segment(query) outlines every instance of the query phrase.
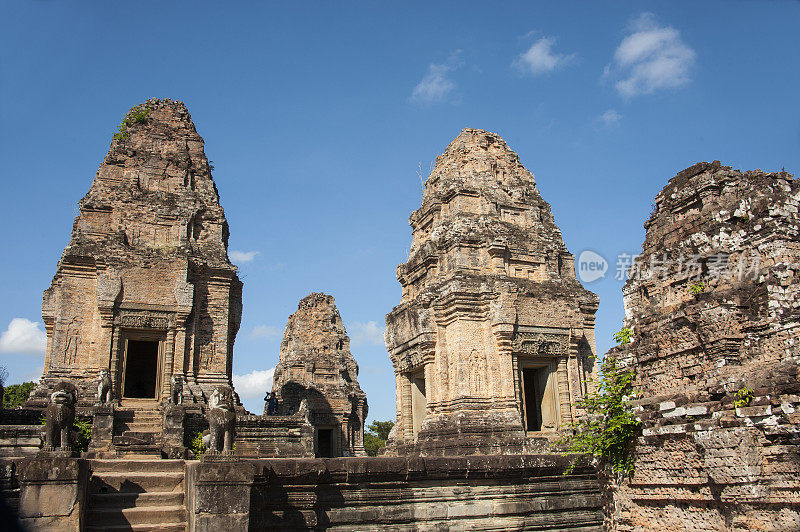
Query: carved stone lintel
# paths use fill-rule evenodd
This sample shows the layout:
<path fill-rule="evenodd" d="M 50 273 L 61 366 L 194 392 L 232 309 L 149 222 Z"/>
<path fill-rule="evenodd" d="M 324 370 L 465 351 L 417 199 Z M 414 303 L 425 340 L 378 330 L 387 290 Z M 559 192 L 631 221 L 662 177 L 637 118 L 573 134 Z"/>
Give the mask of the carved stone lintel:
<path fill-rule="evenodd" d="M 517 354 L 532 355 L 560 356 L 569 354 L 569 335 L 565 333 L 541 332 L 537 333 L 531 332 L 517 332 L 513 338 L 511 343 L 512 351 Z"/>
<path fill-rule="evenodd" d="M 138 313 L 123 314 L 120 319 L 120 325 L 129 328 L 154 329 L 165 329 L 169 328 L 169 317 L 162 315 L 157 315 L 147 312 Z"/>

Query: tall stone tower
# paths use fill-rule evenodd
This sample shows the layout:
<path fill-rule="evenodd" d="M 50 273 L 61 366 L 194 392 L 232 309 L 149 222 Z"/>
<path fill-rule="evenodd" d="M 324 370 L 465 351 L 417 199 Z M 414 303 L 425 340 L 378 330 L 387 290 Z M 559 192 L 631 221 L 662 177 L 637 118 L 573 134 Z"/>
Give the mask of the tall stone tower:
<path fill-rule="evenodd" d="M 94 397 L 94 382 L 101 369 L 110 369 L 114 398 L 165 400 L 173 374 L 185 379 L 185 399 L 204 402 L 214 385 L 231 383 L 231 364 L 233 343 L 240 324 L 242 284 L 227 255 L 228 227 L 202 142 L 185 105 L 178 101 L 151 99 L 128 112 L 86 196 L 78 203 L 80 211 L 50 287 L 43 294 L 42 314 L 48 336 L 42 384 L 30 402 L 44 401 L 47 390 L 57 378 L 71 378 L 79 385 L 83 401 Z"/>
<path fill-rule="evenodd" d="M 566 248 L 547 203 L 540 196 L 533 178 L 499 135 L 467 127 L 437 158 L 435 168 L 427 179 L 421 207 L 411 215 L 412 243 L 408 261 L 397 268 L 397 277 L 402 286 L 402 301 L 386 318 L 386 342 L 396 375 L 397 422 L 388 446 L 388 452 L 434 454 L 509 453 L 534 449 L 536 439 L 551 437 L 574 418 L 574 402 L 584 395 L 595 370 L 594 315 L 598 306 L 598 296 L 584 289 L 575 278 L 573 256 Z"/>
<path fill-rule="evenodd" d="M 303 408 L 307 408 L 311 423 L 314 427 L 314 448 L 317 456 L 365 455 L 363 444 L 363 429 L 368 410 L 366 395 L 361 389 L 357 381 L 358 367 L 349 349 L 349 339 L 333 297 L 322 293 L 312 293 L 301 300 L 297 311 L 289 317 L 280 350 L 279 361 L 274 374 L 273 389 L 283 414 L 292 414 Z"/>

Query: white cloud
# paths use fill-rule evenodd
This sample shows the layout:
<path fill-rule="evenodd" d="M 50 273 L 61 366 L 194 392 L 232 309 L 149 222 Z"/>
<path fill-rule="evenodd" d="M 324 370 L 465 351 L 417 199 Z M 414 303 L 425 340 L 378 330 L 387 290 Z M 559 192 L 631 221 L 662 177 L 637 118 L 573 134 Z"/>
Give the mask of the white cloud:
<path fill-rule="evenodd" d="M 384 328 L 378 326 L 374 320 L 367 322 L 354 322 L 350 327 L 351 345 L 355 347 L 366 345 L 384 345 Z"/>
<path fill-rule="evenodd" d="M 235 388 L 241 399 L 253 399 L 255 398 L 262 399 L 272 387 L 275 367 L 265 370 L 255 370 L 249 373 L 242 375 L 233 375 L 232 379 Z"/>
<path fill-rule="evenodd" d="M 521 71 L 535 75 L 550 72 L 563 65 L 571 61 L 575 58 L 575 54 L 562 54 L 554 53 L 552 48 L 556 41 L 555 37 L 543 37 L 538 40 L 525 52 L 515 59 L 513 65 Z"/>
<path fill-rule="evenodd" d="M 451 70 L 447 65 L 441 64 L 431 64 L 426 75 L 415 87 L 412 93 L 412 100 L 429 103 L 443 100 L 455 87 L 455 83 L 446 77 L 447 72 Z"/>
<path fill-rule="evenodd" d="M 0 335 L 0 352 L 5 353 L 40 355 L 45 354 L 46 346 L 46 333 L 39 328 L 39 323 L 23 318 L 13 318 L 9 324 L 7 329 Z"/>
<path fill-rule="evenodd" d="M 618 124 L 623 117 L 614 109 L 610 109 L 597 117 L 597 122 L 601 125 L 609 127 L 613 126 Z"/>
<path fill-rule="evenodd" d="M 427 74 L 423 78 L 414 88 L 411 96 L 411 100 L 419 103 L 432 103 L 442 101 L 455 90 L 456 86 L 455 82 L 448 78 L 448 73 L 460 68 L 463 64 L 461 57 L 461 50 L 456 50 L 445 63 L 437 64 L 433 63 L 429 65 Z"/>
<path fill-rule="evenodd" d="M 605 68 L 604 77 L 614 75 L 620 78 L 614 84 L 621 96 L 630 97 L 642 94 L 649 94 L 658 90 L 680 87 L 690 81 L 689 71 L 694 63 L 696 52 L 682 41 L 679 31 L 671 27 L 658 25 L 653 13 L 643 13 L 631 24 L 631 33 L 624 38 L 615 52 L 613 63 Z"/>
<path fill-rule="evenodd" d="M 257 255 L 261 253 L 258 251 L 246 251 L 233 250 L 229 252 L 230 259 L 234 262 L 243 263 L 247 263 L 253 261 Z"/>
<path fill-rule="evenodd" d="M 267 338 L 280 337 L 282 333 L 278 328 L 272 326 L 266 325 L 256 325 L 250 334 L 250 338 Z"/>

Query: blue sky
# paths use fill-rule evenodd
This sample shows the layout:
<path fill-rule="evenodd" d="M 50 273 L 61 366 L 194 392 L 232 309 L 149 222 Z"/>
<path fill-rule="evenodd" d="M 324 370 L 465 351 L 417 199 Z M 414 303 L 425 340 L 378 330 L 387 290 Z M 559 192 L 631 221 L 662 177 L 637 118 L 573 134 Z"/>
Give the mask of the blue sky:
<path fill-rule="evenodd" d="M 406 260 L 410 239 L 408 217 L 422 199 L 418 170 L 428 165 L 465 126 L 500 133 L 535 177 L 573 254 L 590 248 L 610 260 L 608 276 L 585 286 L 601 296 L 597 325 L 598 351 L 605 352 L 622 320 L 621 282 L 614 279 L 616 255 L 639 252 L 653 198 L 671 176 L 696 162 L 717 160 L 739 169 L 800 170 L 799 46 L 800 1 L 724 1 L 508 2 L 385 3 L 369 2 L 223 3 L 217 2 L 6 2 L 0 18 L 0 210 L 3 258 L 0 268 L 0 362 L 8 368 L 11 382 L 40 376 L 42 361 L 40 304 L 70 232 L 78 200 L 85 194 L 124 113 L 150 96 L 185 100 L 216 168 L 214 175 L 231 228 L 230 248 L 244 284 L 244 317 L 235 348 L 234 371 L 246 406 L 260 412 L 268 371 L 275 366 L 285 321 L 302 297 L 315 290 L 333 294 L 347 326 L 373 419 L 394 418 L 394 377 L 381 338 L 385 315 L 401 299 L 394 266 Z"/>

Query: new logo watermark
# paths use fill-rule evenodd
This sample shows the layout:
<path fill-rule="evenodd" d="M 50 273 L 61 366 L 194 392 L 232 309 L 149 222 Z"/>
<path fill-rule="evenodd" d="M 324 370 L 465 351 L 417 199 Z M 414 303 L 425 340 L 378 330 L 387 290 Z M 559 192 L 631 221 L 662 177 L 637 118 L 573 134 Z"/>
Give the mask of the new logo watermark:
<path fill-rule="evenodd" d="M 588 283 L 604 278 L 608 270 L 608 263 L 604 257 L 593 251 L 589 250 L 585 250 L 580 253 L 576 265 L 578 278 L 584 283 Z"/>

